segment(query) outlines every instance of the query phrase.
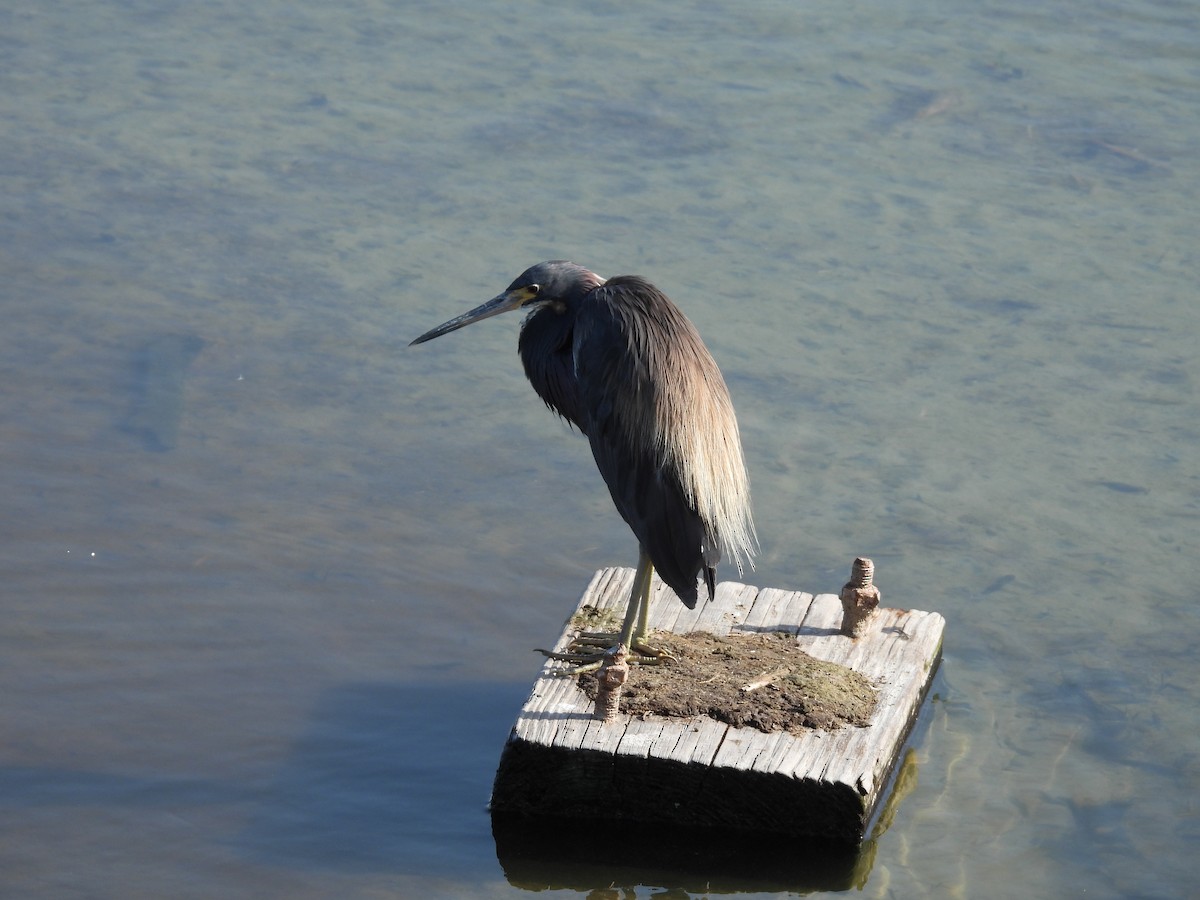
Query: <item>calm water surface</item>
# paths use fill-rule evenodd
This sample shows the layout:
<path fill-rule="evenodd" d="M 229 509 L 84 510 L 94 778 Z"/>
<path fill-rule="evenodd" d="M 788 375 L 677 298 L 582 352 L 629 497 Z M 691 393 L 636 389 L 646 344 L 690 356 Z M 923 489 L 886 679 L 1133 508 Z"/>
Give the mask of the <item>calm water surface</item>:
<path fill-rule="evenodd" d="M 914 746 L 919 777 L 855 883 L 866 896 L 1179 896 L 1190 890 L 1200 834 L 1200 719 L 1193 653 L 1200 631 L 1195 554 L 1200 526 L 1198 195 L 1200 7 L 1179 2 L 814 4 L 599 4 L 177 3 L 145 2 L 37 5 L 0 13 L 0 293 L 3 613 L 0 630 L 0 895 L 28 897 L 513 897 L 531 890 L 789 894 L 816 883 L 713 878 L 696 862 L 662 875 L 582 866 L 516 877 L 498 861 L 485 804 L 500 747 L 540 662 L 530 649 L 552 639 L 595 567 L 633 563 L 636 554 L 581 441 L 542 409 L 518 370 L 515 316 L 409 350 L 407 340 L 495 293 L 531 262 L 565 256 L 606 274 L 648 275 L 687 309 L 723 366 L 741 416 L 764 548 L 752 584 L 836 591 L 856 554 L 874 556 L 886 603 L 941 611 L 948 619 L 945 665 Z"/>

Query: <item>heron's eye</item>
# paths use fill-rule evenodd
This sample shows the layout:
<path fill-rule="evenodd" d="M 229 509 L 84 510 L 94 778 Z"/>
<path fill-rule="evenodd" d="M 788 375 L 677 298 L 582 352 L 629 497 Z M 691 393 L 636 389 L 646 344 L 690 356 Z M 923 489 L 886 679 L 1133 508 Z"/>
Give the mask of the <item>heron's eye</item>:
<path fill-rule="evenodd" d="M 540 285 L 536 284 L 530 284 L 527 288 L 531 296 L 536 295 L 540 292 Z"/>

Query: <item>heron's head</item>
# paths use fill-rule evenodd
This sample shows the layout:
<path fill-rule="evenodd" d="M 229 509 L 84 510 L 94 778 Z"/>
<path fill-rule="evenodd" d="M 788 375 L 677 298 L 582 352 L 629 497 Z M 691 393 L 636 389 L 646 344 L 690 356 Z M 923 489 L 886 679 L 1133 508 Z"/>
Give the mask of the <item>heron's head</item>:
<path fill-rule="evenodd" d="M 565 260 L 556 260 L 541 263 L 529 268 L 514 280 L 504 292 L 477 307 L 434 328 L 411 342 L 410 346 L 425 342 L 478 321 L 518 308 L 531 308 L 545 304 L 561 306 L 564 310 L 567 305 L 603 283 L 604 279 L 589 270 Z"/>

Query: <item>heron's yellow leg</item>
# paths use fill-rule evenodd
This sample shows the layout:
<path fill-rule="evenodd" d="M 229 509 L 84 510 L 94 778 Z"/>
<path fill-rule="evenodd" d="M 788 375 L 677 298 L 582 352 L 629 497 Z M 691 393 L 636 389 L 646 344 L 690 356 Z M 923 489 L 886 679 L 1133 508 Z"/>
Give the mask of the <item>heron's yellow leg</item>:
<path fill-rule="evenodd" d="M 635 640 L 643 638 L 646 630 L 649 595 L 652 583 L 653 566 L 644 548 L 639 543 L 639 560 L 632 587 L 620 638 L 620 644 L 632 650 Z"/>
<path fill-rule="evenodd" d="M 639 608 L 637 625 L 632 638 L 634 648 L 645 646 L 644 641 L 648 633 L 648 616 L 650 605 L 650 598 L 652 587 L 652 578 L 653 568 L 647 561 L 647 572 Z M 663 651 L 654 651 L 658 653 Z"/>
<path fill-rule="evenodd" d="M 675 659 L 669 652 L 645 643 L 648 632 L 648 616 L 653 580 L 653 566 L 644 548 L 639 546 L 639 562 L 621 635 L 621 645 L 636 655 L 632 659 L 643 662 L 658 662 Z"/>

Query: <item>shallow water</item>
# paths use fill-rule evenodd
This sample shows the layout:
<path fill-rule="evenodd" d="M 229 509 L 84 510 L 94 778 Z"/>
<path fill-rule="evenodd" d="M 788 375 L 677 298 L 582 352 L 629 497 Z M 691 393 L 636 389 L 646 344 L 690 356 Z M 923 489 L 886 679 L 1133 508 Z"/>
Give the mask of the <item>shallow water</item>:
<path fill-rule="evenodd" d="M 565 256 L 606 274 L 649 276 L 688 311 L 722 365 L 740 413 L 763 551 L 749 583 L 836 591 L 856 554 L 872 555 L 887 604 L 939 610 L 949 619 L 944 667 L 915 743 L 918 776 L 857 882 L 868 896 L 1174 896 L 1187 892 L 1200 833 L 1194 557 L 1200 514 L 1196 233 L 1200 10 L 1172 2 L 967 4 L 529 5 L 504 13 L 485 6 L 283 3 L 185 5 L 149 0 L 0 12 L 0 213 L 4 616 L 0 631 L 0 893 L 16 896 L 513 896 L 529 888 L 705 891 L 704 871 L 683 866 L 661 875 L 577 865 L 541 882 L 504 874 L 484 805 L 502 742 L 539 664 L 531 649 L 553 638 L 595 567 L 634 563 L 635 551 L 582 442 L 546 413 L 519 373 L 514 316 L 409 349 L 410 338 L 492 295 L 531 262 Z M 742 878 L 710 883 L 710 891 L 789 892 L 820 885 Z"/>

